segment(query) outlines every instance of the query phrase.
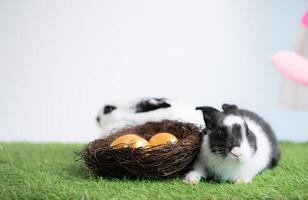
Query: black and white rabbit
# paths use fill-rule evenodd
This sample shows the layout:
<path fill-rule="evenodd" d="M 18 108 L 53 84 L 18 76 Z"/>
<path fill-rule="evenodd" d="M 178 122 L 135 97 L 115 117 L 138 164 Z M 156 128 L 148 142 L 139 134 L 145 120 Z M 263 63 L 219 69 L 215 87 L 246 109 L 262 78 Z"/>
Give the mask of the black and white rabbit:
<path fill-rule="evenodd" d="M 254 176 L 266 169 L 276 167 L 280 158 L 280 152 L 275 135 L 268 123 L 264 121 L 261 117 L 251 111 L 240 109 L 235 105 L 224 104 L 222 107 L 223 112 L 211 107 L 198 107 L 195 109 L 203 111 L 203 116 L 206 126 L 205 133 L 200 152 L 196 160 L 193 164 L 193 169 L 185 177 L 183 181 L 194 184 L 199 182 L 201 178 L 212 178 L 221 181 L 227 181 L 241 183 L 246 183 L 251 182 Z"/>

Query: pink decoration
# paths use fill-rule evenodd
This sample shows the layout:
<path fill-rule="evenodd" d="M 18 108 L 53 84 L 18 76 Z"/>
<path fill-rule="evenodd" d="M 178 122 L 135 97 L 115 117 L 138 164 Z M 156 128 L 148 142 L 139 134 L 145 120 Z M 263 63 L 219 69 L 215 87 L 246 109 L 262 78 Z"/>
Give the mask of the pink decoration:
<path fill-rule="evenodd" d="M 308 27 L 308 10 L 303 17 L 302 20 L 302 24 L 306 27 Z"/>
<path fill-rule="evenodd" d="M 308 59 L 307 59 L 300 55 L 294 52 L 290 51 L 282 51 L 284 52 L 279 52 L 274 55 L 272 59 L 273 59 L 273 63 L 282 74 L 295 81 L 303 84 L 308 86 Z M 308 21 L 308 17 L 307 15 L 307 19 Z"/>

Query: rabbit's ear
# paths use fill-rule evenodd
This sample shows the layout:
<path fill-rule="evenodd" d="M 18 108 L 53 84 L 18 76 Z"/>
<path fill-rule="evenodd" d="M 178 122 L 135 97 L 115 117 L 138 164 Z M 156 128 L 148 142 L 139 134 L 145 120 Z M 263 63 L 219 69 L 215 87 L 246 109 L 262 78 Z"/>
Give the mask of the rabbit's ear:
<path fill-rule="evenodd" d="M 224 104 L 223 103 L 222 108 L 225 113 L 233 112 L 236 112 L 238 110 L 238 106 L 233 104 Z"/>
<path fill-rule="evenodd" d="M 209 129 L 216 129 L 222 126 L 223 119 L 225 116 L 225 114 L 216 109 L 212 107 L 202 106 L 204 107 L 196 107 L 196 110 L 201 110 L 203 114 L 204 121 L 206 125 Z"/>

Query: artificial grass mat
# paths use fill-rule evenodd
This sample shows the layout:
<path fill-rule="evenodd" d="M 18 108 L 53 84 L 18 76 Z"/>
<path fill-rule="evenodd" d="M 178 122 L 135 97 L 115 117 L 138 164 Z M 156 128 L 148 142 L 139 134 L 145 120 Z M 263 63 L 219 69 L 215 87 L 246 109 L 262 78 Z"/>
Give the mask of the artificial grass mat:
<path fill-rule="evenodd" d="M 204 181 L 197 185 L 190 185 L 184 184 L 180 178 L 168 180 L 131 180 L 127 179 L 121 180 L 100 178 L 96 177 L 87 170 L 81 161 L 75 161 L 78 157 L 72 152 L 81 150 L 84 145 L 80 144 L 41 144 L 19 143 L 0 143 L 0 199 L 104 199 L 203 199 L 308 199 L 308 143 L 302 144 L 297 144 L 284 142 L 280 144 L 282 152 L 282 159 L 278 167 L 273 170 L 268 170 L 254 178 L 253 182 L 249 184 L 242 184 L 220 183 L 209 181 Z"/>

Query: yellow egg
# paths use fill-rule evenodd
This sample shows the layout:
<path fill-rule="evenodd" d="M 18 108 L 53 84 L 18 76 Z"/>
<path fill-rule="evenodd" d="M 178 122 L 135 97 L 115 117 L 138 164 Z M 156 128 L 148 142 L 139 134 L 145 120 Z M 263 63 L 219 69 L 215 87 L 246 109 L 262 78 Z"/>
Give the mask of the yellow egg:
<path fill-rule="evenodd" d="M 134 134 L 127 134 L 122 136 L 121 136 L 116 139 L 112 142 L 110 146 L 116 148 L 128 148 L 131 143 L 131 141 L 137 138 L 141 138 L 138 135 Z"/>
<path fill-rule="evenodd" d="M 122 136 L 121 136 L 114 140 L 110 146 L 117 149 L 122 148 L 134 148 L 132 149 L 139 148 L 146 148 L 150 147 L 150 145 L 148 141 L 141 137 L 135 134 L 127 134 Z"/>
<path fill-rule="evenodd" d="M 132 139 L 130 142 L 130 147 L 134 149 L 137 148 L 149 148 L 150 146 L 149 142 L 143 138 L 139 137 L 139 138 Z"/>
<path fill-rule="evenodd" d="M 168 144 L 170 143 L 173 144 L 177 143 L 178 139 L 173 135 L 169 133 L 158 133 L 151 137 L 151 140 L 150 138 L 149 142 L 152 148 L 153 147 L 161 145 Z"/>

